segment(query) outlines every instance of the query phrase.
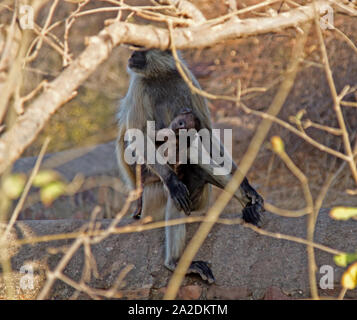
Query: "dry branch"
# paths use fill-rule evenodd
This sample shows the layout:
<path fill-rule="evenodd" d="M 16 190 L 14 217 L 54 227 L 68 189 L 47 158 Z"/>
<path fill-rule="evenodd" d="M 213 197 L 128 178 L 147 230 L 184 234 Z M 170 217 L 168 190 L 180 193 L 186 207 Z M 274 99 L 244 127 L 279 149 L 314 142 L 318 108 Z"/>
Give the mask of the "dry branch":
<path fill-rule="evenodd" d="M 206 20 L 203 14 L 202 13 L 195 5 L 188 1 L 184 0 L 160 0 L 159 2 L 162 4 L 172 5 L 174 6 L 182 12 L 182 14 L 186 15 L 193 19 L 196 22 L 205 22 Z"/>
<path fill-rule="evenodd" d="M 44 92 L 28 107 L 23 115 L 19 116 L 13 126 L 0 139 L 0 174 L 4 172 L 6 168 L 18 158 L 21 154 L 34 140 L 52 114 L 62 105 L 74 97 L 76 89 L 96 70 L 101 63 L 107 59 L 115 46 L 123 43 L 127 43 L 149 47 L 156 47 L 164 49 L 169 48 L 170 36 L 168 30 L 151 26 L 144 26 L 121 22 L 116 22 L 103 30 L 96 36 L 91 38 L 88 46 L 78 58 L 54 80 Z M 230 39 L 276 31 L 289 27 L 294 27 L 314 18 L 314 9 L 312 5 L 308 5 L 280 14 L 275 17 L 240 20 L 230 20 L 224 23 L 213 26 L 208 23 L 186 28 L 178 28 L 172 31 L 177 49 L 205 47 L 213 45 L 220 41 Z M 316 6 L 320 12 L 330 3 L 325 1 L 317 1 Z"/>

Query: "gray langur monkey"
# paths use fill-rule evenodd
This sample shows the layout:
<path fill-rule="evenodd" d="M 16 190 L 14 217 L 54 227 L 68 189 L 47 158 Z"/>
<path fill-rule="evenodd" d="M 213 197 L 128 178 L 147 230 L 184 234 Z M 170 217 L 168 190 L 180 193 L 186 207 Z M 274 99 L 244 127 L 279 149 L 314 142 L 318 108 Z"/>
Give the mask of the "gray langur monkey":
<path fill-rule="evenodd" d="M 130 165 L 124 160 L 125 149 L 128 144 L 125 140 L 125 134 L 128 129 L 139 129 L 146 135 L 147 129 L 147 121 L 154 121 L 157 129 L 169 128 L 172 121 L 176 119 L 185 108 L 191 109 L 199 128 L 205 128 L 211 131 L 212 127 L 210 115 L 205 98 L 200 95 L 193 93 L 176 68 L 176 62 L 170 50 L 163 51 L 156 49 L 134 51 L 128 62 L 128 71 L 130 75 L 130 84 L 127 94 L 121 101 L 118 116 L 118 124 L 119 130 L 116 151 L 120 175 L 130 189 L 134 190 L 136 186 L 135 165 Z M 193 212 L 203 212 L 208 208 L 211 184 L 223 188 L 227 185 L 237 167 L 232 159 L 232 172 L 224 176 L 214 176 L 212 166 L 189 163 L 180 164 L 176 170 L 168 164 L 151 164 L 145 163 L 142 167 L 145 182 L 142 197 L 142 207 L 140 211 L 142 216 L 151 216 L 157 220 L 168 220 L 180 218 Z M 259 225 L 260 215 L 264 210 L 264 200 L 249 183 L 245 177 L 234 196 L 238 199 L 243 206 L 243 219 L 247 222 Z M 165 226 L 165 265 L 169 270 L 174 271 L 185 246 L 186 230 L 185 223 L 173 226 Z M 214 276 L 207 263 L 203 261 L 193 261 L 187 273 L 198 273 L 202 278 L 210 283 L 214 282 Z M 188 76 L 196 87 L 200 88 L 198 82 L 189 70 L 185 67 Z"/>

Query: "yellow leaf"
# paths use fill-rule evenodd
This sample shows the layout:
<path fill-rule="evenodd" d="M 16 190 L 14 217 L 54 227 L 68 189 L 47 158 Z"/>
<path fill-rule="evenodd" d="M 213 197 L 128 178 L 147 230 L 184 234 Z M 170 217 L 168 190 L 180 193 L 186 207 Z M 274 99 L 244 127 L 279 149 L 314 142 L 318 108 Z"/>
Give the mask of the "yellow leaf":
<path fill-rule="evenodd" d="M 330 213 L 329 213 L 332 218 L 338 220 L 347 220 L 355 216 L 357 216 L 357 208 L 351 207 L 345 207 L 341 206 L 339 207 L 335 207 L 331 209 Z"/>
<path fill-rule="evenodd" d="M 51 170 L 41 170 L 35 177 L 33 181 L 33 185 L 36 187 L 42 187 L 50 183 L 60 179 L 60 178 L 59 174 L 55 171 Z"/>
<path fill-rule="evenodd" d="M 343 274 L 341 282 L 343 287 L 351 290 L 355 288 L 356 288 L 357 284 L 357 262 L 356 262 L 348 268 L 344 274 Z"/>
<path fill-rule="evenodd" d="M 42 188 L 41 189 L 40 194 L 41 200 L 45 206 L 48 206 L 52 204 L 52 202 L 62 195 L 65 194 L 66 190 L 66 186 L 63 182 L 57 181 L 56 181 L 49 184 Z"/>
<path fill-rule="evenodd" d="M 16 174 L 12 174 L 6 177 L 4 182 L 3 185 L 3 190 L 6 196 L 11 199 L 17 199 L 21 194 L 24 188 L 26 181 L 26 175 L 22 173 L 18 173 Z"/>
<path fill-rule="evenodd" d="M 277 153 L 281 153 L 284 152 L 284 143 L 280 137 L 278 136 L 274 136 L 271 138 L 271 142 L 273 150 Z"/>

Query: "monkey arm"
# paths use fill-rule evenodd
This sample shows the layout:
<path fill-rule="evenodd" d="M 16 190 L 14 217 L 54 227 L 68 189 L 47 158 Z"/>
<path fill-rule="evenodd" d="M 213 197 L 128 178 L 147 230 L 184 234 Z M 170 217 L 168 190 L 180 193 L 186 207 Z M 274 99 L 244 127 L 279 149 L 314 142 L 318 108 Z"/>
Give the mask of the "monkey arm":
<path fill-rule="evenodd" d="M 245 176 L 239 188 L 235 192 L 233 196 L 240 202 L 243 208 L 243 219 L 247 222 L 258 225 L 260 218 L 260 214 L 264 212 L 264 200 L 253 187 L 249 184 L 248 180 Z M 239 169 L 237 167 L 234 163 L 234 168 L 230 174 L 224 175 L 216 175 L 213 171 L 214 166 L 211 164 L 203 164 L 201 163 L 197 165 L 206 173 L 205 178 L 207 182 L 212 184 L 222 189 L 224 189 L 232 178 L 235 171 Z"/>
<path fill-rule="evenodd" d="M 264 200 L 258 193 L 249 183 L 248 179 L 245 176 L 239 188 L 235 191 L 234 196 L 241 204 L 243 207 L 243 219 L 247 222 L 257 225 L 260 220 L 260 215 L 264 210 Z M 225 154 L 224 155 L 231 164 L 232 168 L 230 173 L 219 175 L 214 171 L 223 167 L 213 161 L 211 156 L 211 161 L 209 164 L 205 164 L 202 160 L 202 158 L 198 159 L 198 166 L 200 166 L 206 174 L 205 179 L 210 183 L 222 189 L 224 189 L 232 178 L 234 173 L 239 170 L 236 164 L 229 154 L 224 148 L 223 144 L 219 141 L 214 141 L 216 142 L 212 143 L 211 142 L 212 148 L 220 147 L 220 155 Z M 202 153 L 198 152 L 199 157 Z M 210 154 L 212 157 L 212 149 Z"/>
<path fill-rule="evenodd" d="M 171 167 L 167 164 L 159 164 L 146 164 L 161 180 L 164 184 L 168 190 L 170 195 L 176 206 L 179 210 L 183 210 L 187 215 L 190 214 L 191 200 L 190 202 L 189 192 L 185 184 L 181 182 L 176 174 Z"/>
<path fill-rule="evenodd" d="M 221 142 L 215 137 L 211 135 L 210 160 L 212 161 L 207 165 L 202 159 L 198 159 L 198 163 L 202 170 L 199 178 L 222 189 L 224 189 L 228 183 L 232 178 L 233 174 L 238 170 L 237 166 L 232 158 Z M 259 218 L 259 214 L 263 207 L 263 199 L 249 183 L 247 178 L 244 177 L 239 189 L 234 193 L 234 197 L 240 202 L 243 208 L 243 215 L 246 220 L 250 220 L 254 223 Z M 179 129 L 196 129 L 198 132 L 201 128 L 197 116 L 193 114 L 192 109 L 185 109 L 181 110 L 180 114 L 171 122 L 170 127 L 173 130 L 178 134 Z M 222 175 L 215 174 L 215 169 L 220 169 L 219 164 L 215 163 L 212 155 L 219 153 L 221 157 L 224 156 L 226 161 L 230 163 L 231 167 L 231 170 L 228 174 Z M 202 155 L 201 150 L 197 150 L 197 155 Z M 191 144 L 189 148 L 195 148 L 195 144 Z M 213 148 L 216 148 L 215 153 L 213 152 Z"/>

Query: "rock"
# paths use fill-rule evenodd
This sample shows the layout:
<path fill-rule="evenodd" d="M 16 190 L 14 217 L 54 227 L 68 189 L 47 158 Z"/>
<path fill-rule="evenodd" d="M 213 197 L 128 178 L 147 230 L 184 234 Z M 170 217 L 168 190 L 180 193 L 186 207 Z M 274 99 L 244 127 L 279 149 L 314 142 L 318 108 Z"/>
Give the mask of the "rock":
<path fill-rule="evenodd" d="M 252 293 L 246 286 L 240 287 L 220 287 L 216 285 L 213 285 L 208 289 L 207 294 L 207 299 L 214 299 L 233 300 L 244 299 L 248 299 L 249 297 Z"/>
<path fill-rule="evenodd" d="M 103 144 L 92 147 L 80 148 L 45 155 L 41 169 L 53 169 L 59 173 L 66 181 L 72 181 L 76 175 L 80 174 L 86 178 L 86 185 L 73 196 L 63 196 L 58 198 L 50 207 L 46 207 L 41 203 L 37 192 L 33 188 L 30 194 L 30 199 L 33 195 L 33 200 L 29 201 L 30 205 L 25 204 L 24 208 L 20 214 L 19 220 L 46 219 L 89 219 L 95 206 L 99 204 L 103 207 L 97 218 L 113 218 L 123 205 L 126 198 L 125 187 L 118 178 L 118 173 L 115 152 L 115 141 Z M 30 172 L 36 162 L 36 157 L 20 158 L 14 165 L 13 172 Z M 120 191 L 109 186 L 115 183 Z"/>
<path fill-rule="evenodd" d="M 264 299 L 307 298 L 310 294 L 308 277 L 306 245 L 261 235 L 241 225 L 221 225 L 217 224 L 194 259 L 210 261 L 217 282 L 210 287 L 196 276 L 186 276 L 181 289 L 179 297 L 183 299 L 261 299 L 264 291 Z M 135 298 L 142 299 L 161 298 L 167 285 L 172 273 L 163 266 L 164 252 L 163 248 L 164 236 L 163 228 L 135 233 L 112 235 L 100 242 L 91 246 L 91 251 L 96 262 L 98 274 L 92 273 L 87 282 L 89 286 L 99 290 L 111 288 L 122 271 L 132 265 L 120 289 L 123 298 Z M 9 237 L 11 261 L 13 271 L 12 280 L 16 286 L 17 298 L 35 298 L 44 285 L 46 268 L 53 270 L 63 255 L 63 251 L 74 241 L 69 239 L 60 241 L 44 242 L 33 245 L 24 245 L 20 248 L 10 243 L 16 238 Z M 329 216 L 327 210 L 321 210 L 316 225 L 315 242 L 346 252 L 354 252 L 357 246 L 357 222 L 353 220 L 344 222 L 332 220 Z M 16 233 L 19 238 L 23 238 L 51 234 L 69 233 L 80 229 L 88 221 L 78 220 L 30 220 L 16 222 Z M 264 219 L 262 228 L 274 232 L 306 238 L 306 217 L 296 218 L 286 218 L 266 213 Z M 338 287 L 344 268 L 335 266 L 332 254 L 316 249 L 317 277 L 317 284 L 325 273 L 319 274 L 320 266 L 329 265 L 333 268 L 333 283 Z M 80 281 L 84 265 L 83 248 L 79 248 L 64 270 L 64 274 L 75 281 Z M 69 299 L 74 292 L 73 288 L 61 281 L 56 281 L 48 297 L 54 299 Z M 20 289 L 21 271 L 22 266 L 33 267 L 35 279 L 35 289 Z M 190 239 L 197 228 L 197 224 L 188 224 L 188 236 Z M 328 289 L 319 289 L 320 294 L 330 296 L 339 293 Z M 101 228 L 107 228 L 111 221 L 106 219 L 97 221 Z M 356 298 L 356 290 L 348 290 L 346 298 Z M 4 282 L 0 279 L 0 296 L 4 297 Z M 119 225 L 133 223 L 132 219 L 124 219 Z M 80 297 L 88 298 L 87 294 Z"/>
<path fill-rule="evenodd" d="M 123 299 L 132 300 L 145 300 L 149 299 L 150 295 L 150 288 L 139 288 L 141 289 L 127 290 L 123 290 L 120 292 L 122 296 L 121 298 Z"/>
<path fill-rule="evenodd" d="M 198 285 L 189 285 L 187 286 L 181 287 L 178 294 L 178 299 L 189 300 L 197 300 L 201 297 L 202 291 L 202 287 L 201 287 Z"/>
<path fill-rule="evenodd" d="M 267 290 L 264 297 L 264 300 L 291 300 L 292 298 L 287 295 L 283 293 L 281 289 L 276 287 L 271 287 L 267 289 Z"/>
<path fill-rule="evenodd" d="M 43 164 L 40 168 L 55 167 L 61 175 L 63 175 L 66 179 L 71 180 L 79 173 L 83 173 L 86 177 L 99 175 L 102 174 L 108 174 L 111 172 L 116 172 L 117 166 L 115 155 L 115 141 L 105 144 L 101 144 L 91 147 L 87 147 L 68 150 L 51 154 L 46 154 L 43 160 Z M 26 172 L 31 170 L 36 163 L 37 157 L 25 157 L 27 158 L 22 158 L 15 162 L 13 170 L 15 172 Z"/>

